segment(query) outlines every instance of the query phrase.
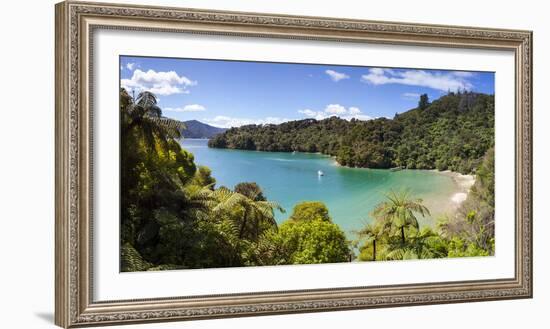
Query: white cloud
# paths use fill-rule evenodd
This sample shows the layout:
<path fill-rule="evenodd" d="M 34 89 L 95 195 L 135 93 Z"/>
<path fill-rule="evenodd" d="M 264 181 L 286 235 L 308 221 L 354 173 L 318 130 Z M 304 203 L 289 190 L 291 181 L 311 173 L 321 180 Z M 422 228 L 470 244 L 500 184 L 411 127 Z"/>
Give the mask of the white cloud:
<path fill-rule="evenodd" d="M 149 70 L 145 72 L 137 68 L 133 73 L 132 79 L 121 79 L 121 86 L 128 90 L 133 90 L 137 92 L 145 91 L 149 91 L 157 95 L 168 95 L 185 93 L 189 93 L 188 87 L 194 86 L 198 83 L 186 77 L 178 75 L 175 71 L 161 72 L 157 72 L 153 70 Z"/>
<path fill-rule="evenodd" d="M 135 63 L 127 63 L 126 66 L 127 69 L 131 71 L 134 69 Z"/>
<path fill-rule="evenodd" d="M 297 112 L 305 115 L 305 116 L 309 118 L 313 118 L 317 120 L 322 120 L 330 116 L 327 115 L 327 114 L 322 111 L 315 111 L 310 109 L 306 109 L 304 110 L 300 110 Z"/>
<path fill-rule="evenodd" d="M 339 115 L 347 113 L 348 110 L 346 108 L 339 104 L 330 104 L 325 108 L 325 112 L 329 114 L 334 114 Z"/>
<path fill-rule="evenodd" d="M 421 95 L 417 93 L 407 92 L 402 94 L 402 97 L 412 99 L 418 99 L 420 96 Z"/>
<path fill-rule="evenodd" d="M 323 111 L 317 111 L 309 109 L 299 110 L 298 113 L 303 114 L 309 118 L 313 118 L 317 120 L 322 120 L 334 116 L 336 116 L 346 120 L 350 120 L 354 118 L 360 120 L 369 120 L 374 118 L 364 114 L 363 115 L 360 109 L 356 107 L 352 107 L 346 108 L 339 104 L 328 104 Z"/>
<path fill-rule="evenodd" d="M 201 111 L 205 111 L 206 109 L 205 107 L 199 104 L 191 104 L 184 106 L 183 110 L 187 112 L 194 112 Z"/>
<path fill-rule="evenodd" d="M 390 69 L 378 68 L 371 68 L 369 71 L 374 74 L 379 75 L 381 75 L 387 72 L 387 73 L 391 73 L 394 71 Z"/>
<path fill-rule="evenodd" d="M 317 113 L 317 112 L 310 109 L 306 109 L 304 110 L 300 110 L 297 112 L 304 114 L 309 117 L 314 117 Z"/>
<path fill-rule="evenodd" d="M 375 68 L 370 68 L 368 74 L 362 75 L 361 80 L 363 82 L 375 85 L 392 84 L 399 84 L 415 86 L 427 87 L 438 90 L 447 91 L 456 91 L 460 89 L 465 90 L 470 90 L 474 87 L 466 78 L 471 76 L 469 72 L 450 72 L 446 73 L 436 72 L 430 72 L 422 70 L 398 70 Z"/>
<path fill-rule="evenodd" d="M 269 124 L 280 124 L 284 122 L 290 121 L 292 120 L 287 118 L 273 117 L 269 117 L 258 119 L 245 118 L 241 118 L 225 116 L 217 116 L 213 118 L 206 118 L 202 120 L 204 122 L 210 125 L 217 127 L 224 128 L 239 127 L 245 125 L 249 125 L 254 124 L 258 125 Z"/>
<path fill-rule="evenodd" d="M 368 115 L 362 114 L 357 114 L 355 115 L 350 115 L 343 117 L 342 118 L 349 121 L 349 120 L 354 119 L 365 121 L 371 120 L 374 118 Z"/>
<path fill-rule="evenodd" d="M 298 112 L 308 118 L 314 118 L 318 120 L 322 120 L 333 116 L 337 116 L 343 119 L 350 120 L 353 118 L 360 120 L 369 120 L 374 118 L 362 113 L 360 109 L 356 107 L 352 107 L 346 108 L 339 104 L 328 104 L 323 111 L 317 111 L 310 109 L 299 110 Z M 282 117 L 268 117 L 256 119 L 233 117 L 220 115 L 212 118 L 203 118 L 201 121 L 213 126 L 224 128 L 239 127 L 245 125 L 249 125 L 253 124 L 257 125 L 274 124 L 279 124 L 290 121 L 296 120 Z"/>
<path fill-rule="evenodd" d="M 463 78 L 470 77 L 471 77 L 475 75 L 475 73 L 466 71 L 453 71 L 452 74 L 459 77 L 465 77 Z"/>
<path fill-rule="evenodd" d="M 206 111 L 206 107 L 203 106 L 199 104 L 188 104 L 190 105 L 186 105 L 182 108 L 166 108 L 162 109 L 165 111 L 174 112 L 197 112 Z"/>
<path fill-rule="evenodd" d="M 344 79 L 348 79 L 350 78 L 347 74 L 338 72 L 333 70 L 326 70 L 325 73 L 335 82 L 337 82 Z"/>

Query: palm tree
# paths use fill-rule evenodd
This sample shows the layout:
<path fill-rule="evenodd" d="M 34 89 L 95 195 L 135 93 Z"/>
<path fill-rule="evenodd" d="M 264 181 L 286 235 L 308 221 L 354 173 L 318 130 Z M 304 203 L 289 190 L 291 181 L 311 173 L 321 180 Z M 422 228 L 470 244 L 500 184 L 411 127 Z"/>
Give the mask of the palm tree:
<path fill-rule="evenodd" d="M 356 233 L 360 239 L 366 239 L 365 244 L 372 243 L 373 252 L 372 253 L 372 261 L 376 261 L 377 245 L 377 241 L 382 238 L 383 234 L 382 226 L 371 223 L 372 224 L 367 224 L 364 228 L 357 232 Z"/>
<path fill-rule="evenodd" d="M 155 95 L 148 91 L 140 92 L 136 100 L 135 100 L 127 94 L 126 90 L 122 88 L 121 93 L 122 136 L 132 131 L 135 127 L 139 127 L 139 130 L 143 137 L 145 142 L 149 148 L 154 149 L 157 140 L 164 150 L 168 150 L 168 143 L 170 139 L 176 139 L 181 137 L 181 132 L 186 126 L 180 121 L 163 117 L 161 108 L 157 105 L 158 101 Z"/>
<path fill-rule="evenodd" d="M 212 194 L 212 190 L 214 183 L 204 186 L 199 186 L 188 182 L 187 184 L 183 185 L 179 184 L 180 190 L 184 191 L 185 198 L 182 202 L 186 205 L 183 208 L 185 217 L 199 220 L 208 218 L 208 215 L 213 207 L 216 205 L 216 200 Z"/>
<path fill-rule="evenodd" d="M 442 241 L 442 238 L 435 232 L 429 228 L 424 228 L 405 245 L 401 243 L 388 243 L 388 252 L 385 257 L 389 260 L 418 259 L 427 259 L 442 258 L 447 256 L 447 249 Z"/>
<path fill-rule="evenodd" d="M 267 201 L 261 200 L 257 201 L 236 192 L 231 191 L 226 188 L 222 187 L 212 192 L 213 196 L 217 199 L 218 203 L 212 210 L 214 214 L 240 209 L 242 213 L 241 221 L 240 219 L 238 238 L 244 238 L 248 226 L 251 226 L 252 236 L 254 240 L 258 239 L 261 233 L 262 228 L 262 224 L 267 224 L 267 228 L 277 228 L 276 224 L 274 210 L 278 210 L 284 213 L 285 211 L 278 203 L 271 201 Z"/>
<path fill-rule="evenodd" d="M 428 209 L 422 203 L 422 199 L 409 199 L 410 191 L 406 190 L 396 192 L 392 190 L 385 196 L 388 200 L 379 204 L 372 213 L 381 226 L 382 231 L 393 232 L 400 231 L 402 244 L 405 244 L 405 229 L 412 227 L 418 230 L 419 226 L 417 218 L 417 214 L 424 216 L 430 214 Z"/>

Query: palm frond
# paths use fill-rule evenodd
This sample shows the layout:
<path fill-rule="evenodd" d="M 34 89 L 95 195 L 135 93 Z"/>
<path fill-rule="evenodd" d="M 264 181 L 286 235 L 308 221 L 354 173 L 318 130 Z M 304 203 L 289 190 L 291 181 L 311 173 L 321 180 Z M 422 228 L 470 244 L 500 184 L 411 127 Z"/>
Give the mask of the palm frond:
<path fill-rule="evenodd" d="M 242 206 L 243 202 L 247 198 L 238 193 L 233 192 L 227 189 L 220 188 L 213 193 L 214 197 L 220 202 L 212 209 L 214 213 L 218 213 L 234 209 L 238 206 Z"/>
<path fill-rule="evenodd" d="M 143 91 L 138 94 L 138 96 L 136 102 L 136 104 L 138 104 L 145 108 L 153 106 L 157 104 L 157 98 L 152 92 L 148 91 Z"/>
<path fill-rule="evenodd" d="M 176 139 L 181 137 L 181 131 L 187 128 L 184 123 L 180 121 L 163 117 L 148 117 L 147 120 L 149 120 L 153 123 L 159 128 L 158 131 L 163 137 L 167 137 L 171 138 Z"/>

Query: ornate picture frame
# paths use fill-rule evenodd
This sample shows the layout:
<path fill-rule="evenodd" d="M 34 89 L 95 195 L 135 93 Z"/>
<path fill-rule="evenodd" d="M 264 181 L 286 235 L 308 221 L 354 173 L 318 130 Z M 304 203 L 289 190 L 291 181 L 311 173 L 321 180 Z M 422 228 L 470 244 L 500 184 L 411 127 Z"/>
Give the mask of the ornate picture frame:
<path fill-rule="evenodd" d="M 65 1 L 56 5 L 56 114 L 56 155 L 56 225 L 55 324 L 66 328 L 84 326 L 200 319 L 359 309 L 526 298 L 531 298 L 533 290 L 532 265 L 532 32 L 527 31 L 385 22 L 233 12 Z M 515 62 L 515 269 L 514 278 L 362 287 L 350 287 L 307 290 L 141 299 L 133 300 L 94 301 L 93 296 L 93 202 L 93 105 L 92 62 L 93 32 L 99 29 L 187 33 L 230 36 L 323 41 L 440 47 L 451 48 L 505 50 L 514 52 Z"/>

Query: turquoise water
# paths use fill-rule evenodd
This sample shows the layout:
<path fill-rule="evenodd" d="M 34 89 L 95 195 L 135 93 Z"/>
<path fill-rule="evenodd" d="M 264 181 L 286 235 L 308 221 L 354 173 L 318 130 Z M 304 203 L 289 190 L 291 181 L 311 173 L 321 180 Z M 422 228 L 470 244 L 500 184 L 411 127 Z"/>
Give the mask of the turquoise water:
<path fill-rule="evenodd" d="M 434 223 L 432 219 L 451 209 L 453 204 L 451 198 L 458 188 L 451 178 L 437 172 L 425 170 L 405 170 L 393 172 L 389 170 L 339 167 L 332 158 L 324 155 L 304 153 L 265 152 L 207 148 L 207 140 L 185 139 L 182 143 L 183 148 L 195 155 L 195 163 L 209 167 L 217 181 L 217 186 L 226 186 L 232 189 L 238 182 L 256 182 L 262 187 L 265 196 L 270 200 L 277 201 L 286 210 L 286 214 L 277 213 L 277 221 L 282 222 L 289 216 L 294 205 L 302 201 L 323 201 L 327 206 L 333 221 L 348 233 L 361 227 L 371 221 L 369 215 L 378 203 L 384 200 L 383 193 L 393 189 L 410 188 L 414 196 L 421 198 L 432 213 L 431 218 L 422 219 L 421 223 L 428 224 Z M 324 171 L 324 176 L 318 177 L 318 170 Z"/>

